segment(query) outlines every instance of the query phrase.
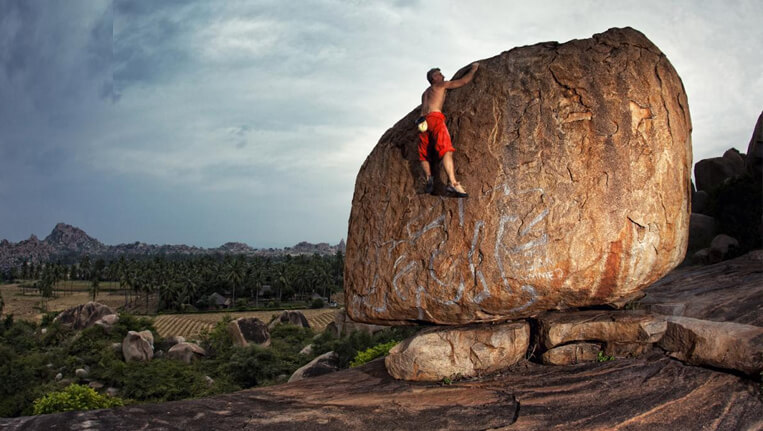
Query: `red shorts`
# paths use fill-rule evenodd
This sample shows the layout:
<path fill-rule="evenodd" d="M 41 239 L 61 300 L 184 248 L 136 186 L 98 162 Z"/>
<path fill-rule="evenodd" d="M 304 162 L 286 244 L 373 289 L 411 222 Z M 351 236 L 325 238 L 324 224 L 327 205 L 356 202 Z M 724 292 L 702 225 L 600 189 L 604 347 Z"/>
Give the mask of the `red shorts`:
<path fill-rule="evenodd" d="M 454 152 L 455 148 L 452 145 L 451 138 L 445 124 L 445 116 L 440 112 L 432 112 L 426 115 L 427 131 L 419 133 L 419 139 L 418 152 L 420 161 L 427 161 L 428 150 L 430 143 L 430 136 L 434 141 L 434 147 L 440 159 L 448 152 Z"/>

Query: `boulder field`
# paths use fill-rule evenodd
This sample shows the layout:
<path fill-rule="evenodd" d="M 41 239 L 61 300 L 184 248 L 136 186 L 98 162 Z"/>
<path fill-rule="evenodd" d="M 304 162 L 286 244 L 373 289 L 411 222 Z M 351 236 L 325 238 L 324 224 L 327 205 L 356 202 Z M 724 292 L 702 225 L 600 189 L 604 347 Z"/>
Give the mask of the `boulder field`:
<path fill-rule="evenodd" d="M 423 193 L 423 175 L 416 150 L 418 106 L 385 133 L 358 172 L 350 217 L 344 280 L 347 312 L 354 321 L 388 325 L 423 323 L 458 325 L 529 317 L 547 310 L 607 304 L 630 298 L 677 266 L 684 257 L 688 240 L 691 186 L 691 124 L 687 100 L 681 80 L 663 53 L 641 33 L 628 27 L 561 44 L 552 42 L 517 48 L 482 61 L 472 83 L 449 92 L 443 109 L 456 151 L 454 155 L 457 176 L 470 194 L 465 200 L 445 196 L 445 173 L 437 170 L 433 195 Z"/>

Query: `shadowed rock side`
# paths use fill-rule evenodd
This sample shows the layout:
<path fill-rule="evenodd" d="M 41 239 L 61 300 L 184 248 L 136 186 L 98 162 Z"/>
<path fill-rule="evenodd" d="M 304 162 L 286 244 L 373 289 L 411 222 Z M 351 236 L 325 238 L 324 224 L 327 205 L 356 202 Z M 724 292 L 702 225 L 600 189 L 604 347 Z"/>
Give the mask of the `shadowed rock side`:
<path fill-rule="evenodd" d="M 352 207 L 346 255 L 345 289 L 348 314 L 356 321 L 384 324 L 405 324 L 416 320 L 451 325 L 532 316 L 543 310 L 610 303 L 633 295 L 674 268 L 686 253 L 690 210 L 691 126 L 686 97 L 680 78 L 661 51 L 639 32 L 626 27 L 562 44 L 552 42 L 518 48 L 483 61 L 471 84 L 449 92 L 444 108 L 455 147 L 456 174 L 471 196 L 467 200 L 444 197 L 444 172 L 438 173 L 434 196 L 423 194 L 422 175 L 417 157 L 416 108 L 384 134 L 358 173 Z"/>
<path fill-rule="evenodd" d="M 456 382 L 452 385 L 414 384 L 395 380 L 386 373 L 381 359 L 361 367 L 293 383 L 244 391 L 203 399 L 85 412 L 77 412 L 0 420 L 0 428 L 11 430 L 34 429 L 92 429 L 133 430 L 138 429 L 195 430 L 265 429 L 270 430 L 391 430 L 412 429 L 417 431 L 450 429 L 465 430 L 503 429 L 510 430 L 584 429 L 589 430 L 751 430 L 763 427 L 762 408 L 756 384 L 733 375 L 687 366 L 658 354 L 648 359 L 626 359 L 605 363 L 588 363 L 565 367 L 551 367 L 523 362 L 505 375 L 496 375 L 481 381 Z"/>

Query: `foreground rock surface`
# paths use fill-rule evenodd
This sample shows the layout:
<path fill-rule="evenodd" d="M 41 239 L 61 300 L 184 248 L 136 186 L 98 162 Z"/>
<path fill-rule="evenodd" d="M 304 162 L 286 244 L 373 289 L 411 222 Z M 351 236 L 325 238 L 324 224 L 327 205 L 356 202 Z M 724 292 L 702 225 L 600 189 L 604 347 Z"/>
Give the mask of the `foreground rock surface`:
<path fill-rule="evenodd" d="M 451 385 L 412 383 L 396 380 L 388 375 L 380 359 L 364 366 L 287 384 L 260 388 L 202 399 L 156 404 L 141 404 L 115 409 L 47 415 L 0 420 L 0 428 L 12 431 L 32 429 L 98 429 L 121 430 L 151 429 L 174 430 L 242 429 L 291 430 L 390 430 L 413 429 L 419 431 L 452 429 L 463 430 L 508 429 L 527 430 L 572 429 L 673 431 L 678 430 L 754 430 L 763 427 L 763 404 L 758 396 L 758 384 L 729 374 L 686 365 L 660 355 L 653 357 L 555 367 L 522 362 L 510 372 L 481 381 L 456 382 Z"/>
<path fill-rule="evenodd" d="M 62 312 L 53 320 L 59 322 L 63 325 L 68 326 L 76 330 L 84 329 L 92 326 L 103 319 L 108 318 L 102 323 L 107 324 L 110 322 L 116 323 L 118 317 L 112 309 L 106 305 L 95 302 L 88 302 L 88 303 L 76 306 Z M 106 317 L 113 315 L 113 317 Z"/>
<path fill-rule="evenodd" d="M 681 80 L 663 53 L 642 34 L 628 27 L 561 44 L 551 42 L 518 48 L 483 61 L 470 85 L 449 92 L 444 108 L 455 149 L 456 173 L 470 195 L 468 199 L 444 198 L 441 171 L 433 196 L 421 193 L 421 172 L 416 151 L 418 107 L 384 134 L 358 173 L 350 218 L 346 257 L 345 288 L 347 312 L 356 321 L 383 324 L 402 324 L 419 321 L 453 325 L 524 318 L 549 309 L 607 304 L 629 296 L 660 278 L 682 261 L 688 241 L 691 153 L 689 109 Z"/>
<path fill-rule="evenodd" d="M 658 314 L 692 317 L 705 320 L 735 322 L 763 327 L 763 250 L 756 250 L 739 257 L 709 266 L 680 268 L 673 271 L 646 290 L 646 296 L 639 301 L 639 306 Z"/>
<path fill-rule="evenodd" d="M 507 368 L 523 359 L 529 346 L 530 336 L 530 327 L 526 321 L 495 325 L 476 325 L 453 328 L 434 328 L 425 330 L 405 340 L 391 349 L 385 360 L 386 369 L 395 378 L 412 381 L 439 381 L 446 378 L 451 379 L 457 376 L 468 377 L 491 373 Z"/>

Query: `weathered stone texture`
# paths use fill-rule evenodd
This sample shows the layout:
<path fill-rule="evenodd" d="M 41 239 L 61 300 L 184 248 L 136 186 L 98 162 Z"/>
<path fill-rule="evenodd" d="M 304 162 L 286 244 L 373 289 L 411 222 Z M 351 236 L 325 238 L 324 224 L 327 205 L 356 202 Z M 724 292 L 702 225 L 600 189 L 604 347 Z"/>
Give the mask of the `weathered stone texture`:
<path fill-rule="evenodd" d="M 667 330 L 658 345 L 677 359 L 692 364 L 735 370 L 757 377 L 763 370 L 763 328 L 755 326 L 729 322 L 716 322 L 684 317 L 673 317 L 668 318 Z"/>
<path fill-rule="evenodd" d="M 592 310 L 590 311 L 570 312 L 566 313 L 554 312 L 546 313 L 538 317 L 540 338 L 544 347 L 549 348 L 576 341 L 598 341 L 610 343 L 638 343 L 647 344 L 659 341 L 666 329 L 666 322 L 664 317 L 636 311 L 606 311 Z"/>
<path fill-rule="evenodd" d="M 476 325 L 454 328 L 434 328 L 426 330 L 409 338 L 392 348 L 385 360 L 386 369 L 394 378 L 416 381 L 436 381 L 457 376 L 468 377 L 491 373 L 508 367 L 523 359 L 529 346 L 530 336 L 530 329 L 527 321 L 495 325 Z"/>
<path fill-rule="evenodd" d="M 442 197 L 444 172 L 439 172 L 434 196 L 421 193 L 422 175 L 416 153 L 418 107 L 385 133 L 362 166 L 356 182 L 349 227 L 345 277 L 346 307 L 353 321 L 396 325 L 420 321 L 451 325 L 528 317 L 545 310 L 610 303 L 641 290 L 679 264 L 686 251 L 690 210 L 691 128 L 688 106 L 681 80 L 665 56 L 641 33 L 629 28 L 613 29 L 588 39 L 521 47 L 483 61 L 471 84 L 450 92 L 443 108 L 454 143 L 457 175 L 471 196 L 465 200 Z"/>

